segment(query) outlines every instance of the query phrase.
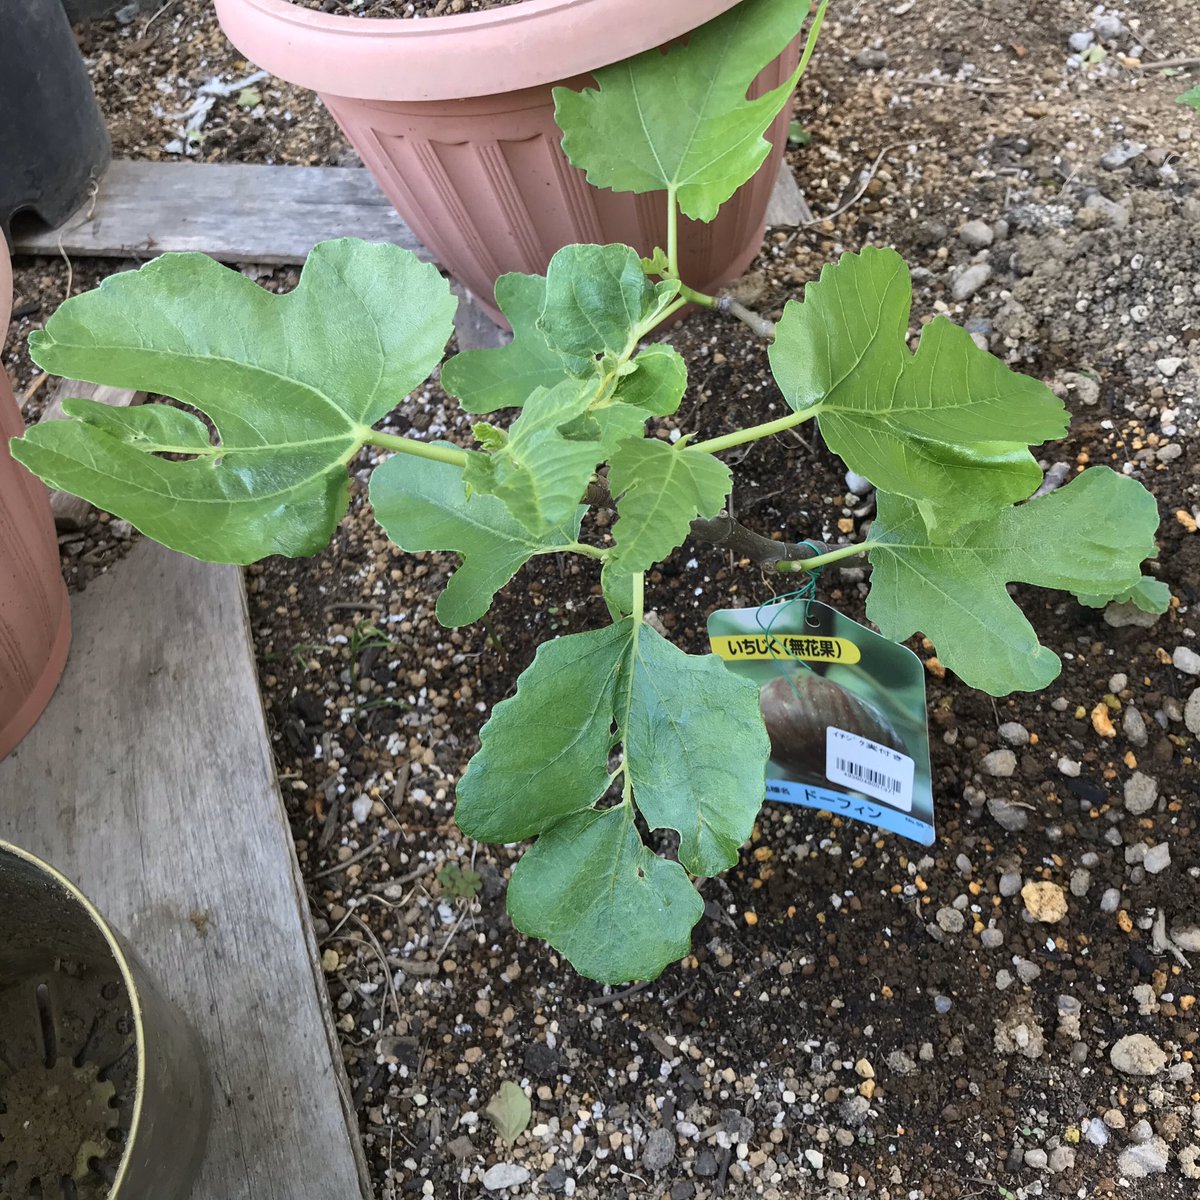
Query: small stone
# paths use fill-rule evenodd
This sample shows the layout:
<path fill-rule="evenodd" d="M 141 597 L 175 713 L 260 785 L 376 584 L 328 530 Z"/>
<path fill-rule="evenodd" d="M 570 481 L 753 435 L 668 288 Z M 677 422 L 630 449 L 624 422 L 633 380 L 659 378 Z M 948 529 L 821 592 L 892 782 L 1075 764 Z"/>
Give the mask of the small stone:
<path fill-rule="evenodd" d="M 1182 950 L 1193 953 L 1200 953 L 1200 926 L 1193 924 L 1191 925 L 1177 925 L 1172 928 L 1170 934 L 1171 940 Z"/>
<path fill-rule="evenodd" d="M 1088 1143 L 1101 1148 L 1107 1145 L 1110 1136 L 1107 1128 L 1103 1121 L 1096 1119 L 1090 1119 L 1084 1130 L 1084 1136 Z"/>
<path fill-rule="evenodd" d="M 1024 746 L 1030 744 L 1030 736 L 1026 727 L 1018 722 L 1007 722 L 1000 725 L 998 731 L 1001 738 L 1011 745 Z"/>
<path fill-rule="evenodd" d="M 845 1188 L 849 1185 L 850 1177 L 842 1172 L 830 1170 L 826 1176 L 827 1182 L 832 1186 L 839 1189 Z"/>
<path fill-rule="evenodd" d="M 1190 695 L 1185 706 L 1183 720 L 1188 731 L 1194 735 L 1200 736 L 1200 688 L 1196 688 Z"/>
<path fill-rule="evenodd" d="M 1124 802 L 1126 810 L 1134 815 L 1140 815 L 1149 811 L 1157 801 L 1158 793 L 1158 784 L 1156 780 L 1140 771 L 1136 771 L 1124 784 Z"/>
<path fill-rule="evenodd" d="M 705 1146 L 698 1151 L 693 1169 L 695 1175 L 704 1178 L 710 1178 L 716 1175 L 719 1168 L 716 1156 L 709 1147 Z"/>
<path fill-rule="evenodd" d="M 1167 378 L 1173 378 L 1182 366 L 1185 360 L 1182 357 L 1165 357 L 1156 361 L 1156 367 L 1159 372 Z"/>
<path fill-rule="evenodd" d="M 991 752 L 985 756 L 982 762 L 982 768 L 985 773 L 995 777 L 1006 778 L 1011 777 L 1016 768 L 1017 762 L 1014 752 L 1008 749 L 1000 749 Z"/>
<path fill-rule="evenodd" d="M 1030 984 L 1040 976 L 1041 968 L 1035 963 L 1020 956 L 1013 959 L 1018 978 L 1025 984 Z"/>
<path fill-rule="evenodd" d="M 847 471 L 845 475 L 845 481 L 848 492 L 860 497 L 866 496 L 875 489 L 867 478 L 852 471 Z"/>
<path fill-rule="evenodd" d="M 954 279 L 951 285 L 951 295 L 954 300 L 960 302 L 966 301 L 976 294 L 988 281 L 992 274 L 992 267 L 985 263 L 978 263 L 968 267 L 959 273 Z"/>
<path fill-rule="evenodd" d="M 485 1172 L 482 1179 L 484 1188 L 490 1191 L 500 1191 L 510 1187 L 524 1185 L 530 1178 L 532 1173 L 525 1167 L 517 1164 L 505 1163 L 497 1163 Z"/>
<path fill-rule="evenodd" d="M 1111 14 L 1100 14 L 1093 20 L 1092 29 L 1096 37 L 1103 41 L 1113 41 L 1120 37 L 1125 31 L 1125 27 L 1119 18 Z"/>
<path fill-rule="evenodd" d="M 1099 381 L 1081 372 L 1063 371 L 1056 375 L 1050 385 L 1055 394 L 1065 401 L 1073 401 L 1089 407 L 1099 404 L 1101 390 Z"/>
<path fill-rule="evenodd" d="M 1159 448 L 1155 454 L 1156 459 L 1161 462 L 1172 462 L 1182 457 L 1183 453 L 1183 447 L 1177 443 L 1170 443 Z"/>
<path fill-rule="evenodd" d="M 1073 778 L 1078 778 L 1081 772 L 1082 764 L 1077 760 L 1063 756 L 1058 759 L 1057 765 L 1060 773 L 1066 777 Z"/>
<path fill-rule="evenodd" d="M 824 1157 L 822 1153 L 815 1149 L 809 1148 L 804 1151 L 804 1157 L 813 1168 L 817 1170 L 823 1169 L 824 1163 Z"/>
<path fill-rule="evenodd" d="M 1061 887 L 1054 882 L 1031 882 L 1021 889 L 1021 896 L 1026 907 L 1035 920 L 1044 923 L 1055 923 L 1066 917 L 1068 910 L 1066 895 Z"/>
<path fill-rule="evenodd" d="M 1021 890 L 1022 878 L 1019 872 L 1013 871 L 1005 871 L 1001 876 L 999 882 L 999 890 L 1001 895 L 1007 898 L 1015 895 Z"/>
<path fill-rule="evenodd" d="M 1149 743 L 1145 721 L 1137 708 L 1129 706 L 1124 709 L 1122 724 L 1122 731 L 1131 744 L 1139 748 L 1143 748 Z M 1200 706 L 1196 716 L 1200 721 Z"/>
<path fill-rule="evenodd" d="M 886 67 L 888 62 L 888 56 L 886 51 L 880 48 L 868 48 L 861 50 L 856 54 L 854 59 L 855 65 L 864 70 L 880 70 Z"/>
<path fill-rule="evenodd" d="M 1096 35 L 1091 31 L 1083 31 L 1070 34 L 1068 41 L 1069 48 L 1075 53 L 1080 54 L 1087 50 L 1093 43 Z"/>
<path fill-rule="evenodd" d="M 950 997 L 943 995 L 936 995 L 934 998 L 934 1007 L 936 1012 L 940 1015 L 946 1015 L 951 1010 L 953 1003 Z"/>
<path fill-rule="evenodd" d="M 656 1172 L 663 1170 L 674 1160 L 676 1152 L 676 1139 L 670 1131 L 657 1127 L 649 1133 L 641 1158 L 641 1165 L 649 1171 Z"/>
<path fill-rule="evenodd" d="M 1148 874 L 1159 874 L 1171 864 L 1170 846 L 1164 842 L 1148 848 L 1142 865 Z"/>
<path fill-rule="evenodd" d="M 1078 898 L 1085 897 L 1091 885 L 1091 873 L 1087 869 L 1079 868 L 1072 872 L 1069 882 L 1069 889 L 1072 895 Z"/>
<path fill-rule="evenodd" d="M 1101 911 L 1107 914 L 1115 913 L 1119 909 L 1121 902 L 1121 893 L 1119 889 L 1115 888 L 1107 888 L 1101 897 L 1100 906 Z"/>
<path fill-rule="evenodd" d="M 1055 1173 L 1060 1173 L 1074 1168 L 1075 1162 L 1075 1152 L 1072 1147 L 1060 1145 L 1050 1152 L 1048 1162 L 1049 1169 Z"/>
<path fill-rule="evenodd" d="M 1147 1143 L 1152 1139 L 1153 1131 L 1149 1121 L 1143 1118 L 1136 1122 L 1129 1132 L 1129 1141 L 1139 1144 L 1143 1144 Z"/>
<path fill-rule="evenodd" d="M 351 806 L 353 818 L 357 823 L 362 824 L 367 821 L 371 813 L 373 805 L 373 799 L 369 796 L 358 796 L 353 801 Z"/>
<path fill-rule="evenodd" d="M 989 927 L 980 933 L 980 939 L 981 943 L 985 949 L 996 949 L 1002 946 L 1004 942 L 1004 936 L 1001 930 L 993 927 Z"/>
<path fill-rule="evenodd" d="M 1110 1108 L 1104 1113 L 1103 1118 L 1105 1124 L 1109 1129 L 1120 1130 L 1125 1129 L 1127 1124 L 1125 1116 L 1123 1112 L 1116 1108 Z"/>
<path fill-rule="evenodd" d="M 960 239 L 968 246 L 974 249 L 981 249 L 991 245 L 994 239 L 993 229 L 985 222 L 981 220 L 973 220 L 965 223 L 958 231 Z"/>
<path fill-rule="evenodd" d="M 936 914 L 937 925 L 946 933 L 961 933 L 965 925 L 965 918 L 963 913 L 953 907 L 941 907 Z"/>
<path fill-rule="evenodd" d="M 1119 1155 L 1117 1167 L 1120 1174 L 1130 1179 L 1141 1179 L 1153 1174 L 1165 1172 L 1167 1168 L 1169 1151 L 1166 1143 L 1161 1137 L 1154 1137 L 1150 1142 L 1129 1146 Z"/>
<path fill-rule="evenodd" d="M 885 1060 L 888 1069 L 897 1075 L 906 1076 L 914 1074 L 917 1070 L 916 1062 L 903 1050 L 898 1049 L 889 1053 Z"/>
<path fill-rule="evenodd" d="M 1042 1055 L 1044 1048 L 1044 1035 L 1040 1025 L 1027 1006 L 1020 1002 L 1005 1018 L 996 1022 L 994 1029 L 994 1045 L 997 1052 L 1004 1055 L 1019 1054 L 1030 1059 L 1037 1059 Z"/>
<path fill-rule="evenodd" d="M 1089 213 L 1097 213 L 1103 218 L 1115 229 L 1124 229 L 1128 227 L 1130 220 L 1130 211 L 1127 205 L 1109 199 L 1096 191 L 1084 201 L 1084 210 Z"/>
<path fill-rule="evenodd" d="M 875 1072 L 873 1066 L 866 1058 L 860 1058 L 854 1065 L 855 1072 L 858 1077 L 864 1079 L 875 1079 Z"/>
<path fill-rule="evenodd" d="M 1176 669 L 1188 675 L 1200 675 L 1200 654 L 1186 646 L 1178 646 L 1172 654 L 1172 662 Z"/>
<path fill-rule="evenodd" d="M 1195 1180 L 1200 1178 L 1200 1147 L 1193 1144 L 1189 1144 L 1178 1151 L 1178 1158 L 1182 1173 L 1185 1178 Z"/>
<path fill-rule="evenodd" d="M 1046 1151 L 1040 1148 L 1032 1148 L 1024 1152 L 1024 1163 L 1031 1168 L 1038 1170 L 1044 1170 L 1048 1164 L 1048 1157 Z"/>
<path fill-rule="evenodd" d="M 1104 169 L 1112 171 L 1126 166 L 1146 150 L 1146 145 L 1128 140 L 1123 140 L 1112 147 L 1101 157 L 1100 164 Z"/>
<path fill-rule="evenodd" d="M 1009 832 L 1019 832 L 1025 829 L 1028 823 L 1028 811 L 1023 807 L 1005 798 L 1000 797 L 988 798 L 987 805 L 988 811 L 1001 827 Z"/>
<path fill-rule="evenodd" d="M 1156 1074 L 1166 1066 L 1168 1055 L 1148 1035 L 1137 1033 L 1124 1036 L 1114 1043 L 1109 1052 L 1110 1061 L 1114 1068 L 1124 1074 L 1138 1076 L 1151 1076 Z"/>
<path fill-rule="evenodd" d="M 1162 614 L 1145 612 L 1132 602 L 1120 603 L 1113 602 L 1107 605 L 1104 611 L 1103 618 L 1105 623 L 1115 628 L 1130 627 L 1150 628 L 1157 623 Z"/>

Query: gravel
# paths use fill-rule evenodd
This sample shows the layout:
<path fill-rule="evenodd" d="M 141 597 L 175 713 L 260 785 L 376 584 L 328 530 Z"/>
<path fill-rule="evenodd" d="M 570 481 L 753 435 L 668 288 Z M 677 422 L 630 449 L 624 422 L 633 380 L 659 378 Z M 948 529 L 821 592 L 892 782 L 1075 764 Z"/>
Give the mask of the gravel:
<path fill-rule="evenodd" d="M 1158 784 L 1156 780 L 1140 771 L 1136 771 L 1125 783 L 1123 791 L 1125 809 L 1133 815 L 1141 815 L 1149 811 L 1158 799 Z"/>
<path fill-rule="evenodd" d="M 1171 864 L 1171 854 L 1169 844 L 1164 842 L 1153 846 L 1147 850 L 1142 864 L 1148 874 L 1159 874 Z"/>
<path fill-rule="evenodd" d="M 1172 654 L 1172 662 L 1176 669 L 1188 675 L 1200 675 L 1200 653 L 1186 646 L 1178 646 Z"/>
<path fill-rule="evenodd" d="M 1155 1137 L 1148 1143 L 1129 1146 L 1118 1157 L 1118 1171 L 1131 1180 L 1142 1179 L 1154 1174 L 1165 1172 L 1168 1164 L 1169 1154 L 1167 1143 L 1161 1137 Z"/>
<path fill-rule="evenodd" d="M 1109 1052 L 1110 1063 L 1118 1071 L 1129 1076 L 1152 1076 L 1163 1070 L 1168 1060 L 1168 1054 L 1147 1034 L 1135 1033 L 1124 1036 L 1114 1043 Z"/>
<path fill-rule="evenodd" d="M 971 298 L 988 282 L 992 274 L 992 267 L 985 263 L 979 263 L 965 268 L 955 277 L 951 285 L 951 294 L 954 301 L 963 302 Z"/>
<path fill-rule="evenodd" d="M 1183 720 L 1188 731 L 1194 735 L 1200 736 L 1200 688 L 1196 688 L 1190 694 L 1185 706 Z"/>

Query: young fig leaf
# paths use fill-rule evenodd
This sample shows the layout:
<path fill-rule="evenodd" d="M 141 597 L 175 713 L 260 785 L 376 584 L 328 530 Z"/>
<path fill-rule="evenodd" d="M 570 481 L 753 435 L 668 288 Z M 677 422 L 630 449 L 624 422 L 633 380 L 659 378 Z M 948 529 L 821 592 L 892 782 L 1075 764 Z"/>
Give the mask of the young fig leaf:
<path fill-rule="evenodd" d="M 1062 403 L 1043 383 L 1017 374 L 976 345 L 964 330 L 940 316 L 924 328 L 915 355 L 904 345 L 912 295 L 907 265 L 896 252 L 869 247 L 824 268 L 818 281 L 808 285 L 802 302 L 788 302 L 769 353 L 773 374 L 793 410 L 815 409 L 825 441 L 851 468 L 882 490 L 916 502 L 938 538 L 958 524 L 975 521 L 1032 494 L 1043 477 L 1028 447 L 1063 435 L 1068 419 Z"/>
<path fill-rule="evenodd" d="M 687 380 L 686 364 L 678 351 L 667 345 L 658 344 L 649 346 L 630 361 L 633 370 L 618 381 L 616 399 L 643 409 L 649 414 L 668 415 L 676 411 L 686 390 Z"/>
<path fill-rule="evenodd" d="M 1039 643 L 1035 632 L 1005 587 L 1011 581 L 1087 595 L 1116 594 L 1139 585 L 1141 562 L 1156 555 L 1157 506 L 1152 495 L 1136 482 L 1104 468 L 1089 468 L 1060 490 L 957 529 L 950 540 L 933 543 L 913 502 L 882 492 L 878 496 L 878 516 L 871 529 L 873 571 L 866 613 L 887 637 L 900 642 L 920 630 L 934 642 L 940 660 L 969 685 L 996 696 L 1044 688 L 1061 672 L 1059 657 Z"/>
<path fill-rule="evenodd" d="M 203 560 L 245 564 L 271 554 L 308 555 L 326 545 L 345 509 L 348 495 L 347 463 L 367 439 L 371 427 L 432 372 L 450 335 L 456 302 L 437 269 L 397 246 L 346 239 L 316 245 L 293 292 L 277 296 L 203 254 L 167 254 L 134 271 L 108 277 L 96 290 L 67 300 L 30 342 L 31 355 L 45 370 L 61 376 L 171 396 L 208 415 L 217 432 L 213 441 L 197 418 L 152 406 L 119 412 L 79 400 L 63 406 L 70 420 L 44 422 L 13 443 L 13 455 L 48 482 L 123 518 L 159 542 Z M 189 455 L 185 462 L 162 458 L 165 453 Z"/>
<path fill-rule="evenodd" d="M 693 32 L 686 44 L 672 45 L 665 54 L 657 48 L 594 72 L 598 87 L 576 91 L 554 88 L 555 120 L 564 133 L 563 148 L 573 164 L 585 170 L 590 184 L 620 192 L 640 193 L 667 190 L 674 193 L 685 216 L 711 222 L 720 207 L 761 165 L 771 149 L 763 134 L 790 97 L 806 65 L 825 6 L 819 10 L 804 58 L 793 74 L 779 86 L 753 101 L 746 98 L 753 79 L 797 36 L 810 9 L 810 0 L 744 0 Z"/>
<path fill-rule="evenodd" d="M 464 477 L 470 489 L 500 498 L 521 525 L 539 538 L 571 518 L 597 464 L 606 456 L 598 431 L 571 429 L 586 412 L 595 388 L 590 382 L 569 379 L 548 390 L 540 388 L 530 395 L 501 448 L 489 453 L 471 452 Z"/>
<path fill-rule="evenodd" d="M 448 464 L 397 453 L 375 469 L 370 481 L 369 495 L 376 519 L 395 545 L 408 552 L 455 551 L 463 558 L 436 602 L 436 613 L 441 624 L 452 627 L 473 623 L 487 613 L 495 595 L 531 557 L 563 549 L 577 539 L 584 507 L 578 507 L 571 519 L 541 536 L 533 535 L 513 517 L 500 499 L 478 492 L 467 495 L 461 468 Z"/>
<path fill-rule="evenodd" d="M 614 570 L 637 574 L 665 558 L 686 539 L 693 519 L 714 517 L 723 506 L 731 486 L 731 472 L 711 454 L 684 447 L 674 447 L 655 438 L 624 441 L 612 455 L 608 484 L 617 501 L 618 518 L 613 530 L 615 545 L 609 559 Z"/>

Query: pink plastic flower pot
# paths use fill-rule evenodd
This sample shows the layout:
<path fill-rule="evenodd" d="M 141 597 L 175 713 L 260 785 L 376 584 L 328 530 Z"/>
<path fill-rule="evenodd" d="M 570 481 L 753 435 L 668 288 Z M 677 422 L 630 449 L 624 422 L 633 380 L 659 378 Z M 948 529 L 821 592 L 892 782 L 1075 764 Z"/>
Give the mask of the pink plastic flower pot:
<path fill-rule="evenodd" d="M 47 489 L 10 457 L 8 440 L 23 433 L 24 425 L 5 371 L 0 366 L 0 760 L 7 755 L 33 725 L 51 697 L 65 665 L 71 634 L 68 598 L 60 571 L 58 549 Z M 11 309 L 12 277 L 6 247 L 0 237 L 0 333 L 6 330 Z"/>
<path fill-rule="evenodd" d="M 302 8 L 284 0 L 216 0 L 217 15 L 227 35 L 247 58 L 286 80 L 316 90 L 402 217 L 442 263 L 499 318 L 491 302 L 496 277 L 507 272 L 543 273 L 552 254 L 566 244 L 624 242 L 646 254 L 666 240 L 666 207 L 662 195 L 637 196 L 593 189 L 563 155 L 553 115 L 552 87 L 585 85 L 589 72 L 678 38 L 731 7 L 739 0 L 536 0 L 483 12 L 424 19 L 346 18 Z M 734 196 L 711 225 L 683 221 L 681 273 L 691 285 L 709 291 L 738 277 L 759 250 L 788 125 L 786 109 L 767 133 L 775 149 L 759 173 Z M 756 80 L 756 93 L 779 84 L 794 69 L 800 47 L 795 43 Z"/>

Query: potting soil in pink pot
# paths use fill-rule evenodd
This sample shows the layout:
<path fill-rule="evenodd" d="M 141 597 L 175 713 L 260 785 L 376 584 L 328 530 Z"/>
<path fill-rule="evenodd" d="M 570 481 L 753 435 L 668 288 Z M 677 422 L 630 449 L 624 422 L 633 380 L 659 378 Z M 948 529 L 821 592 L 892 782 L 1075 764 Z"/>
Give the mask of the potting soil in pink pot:
<path fill-rule="evenodd" d="M 230 39 L 253 63 L 319 94 L 400 214 L 441 263 L 500 318 L 492 303 L 495 279 L 506 272 L 543 273 L 554 251 L 569 243 L 629 243 L 645 255 L 666 242 L 666 207 L 662 196 L 621 194 L 593 189 L 563 155 L 553 115 L 553 86 L 584 87 L 589 72 L 678 38 L 734 6 L 735 0 L 533 0 L 482 12 L 421 19 L 352 18 L 308 10 L 283 0 L 216 0 L 217 16 Z M 693 287 L 711 291 L 739 276 L 760 249 L 766 212 L 786 137 L 787 109 L 766 133 L 774 149 L 759 173 L 733 196 L 710 225 L 681 221 L 681 275 Z M 795 43 L 756 80 L 755 95 L 782 82 L 797 65 L 799 49 Z"/>
<path fill-rule="evenodd" d="M 65 664 L 70 640 L 70 608 L 59 565 L 58 545 L 45 486 L 11 458 L 8 440 L 24 432 L 24 424 L 4 368 L 0 365 L 0 759 L 9 753 L 36 721 L 54 691 Z M 11 309 L 12 273 L 6 249 L 0 237 L 0 343 L 7 328 Z"/>

